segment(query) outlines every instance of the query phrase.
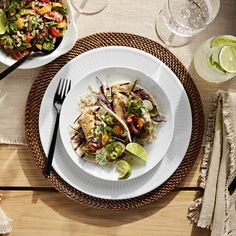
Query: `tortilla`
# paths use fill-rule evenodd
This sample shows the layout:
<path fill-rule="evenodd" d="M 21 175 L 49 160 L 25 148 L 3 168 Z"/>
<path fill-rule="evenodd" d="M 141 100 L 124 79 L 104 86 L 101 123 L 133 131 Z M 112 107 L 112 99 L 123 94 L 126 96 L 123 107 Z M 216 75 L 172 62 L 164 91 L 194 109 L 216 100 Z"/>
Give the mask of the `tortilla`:
<path fill-rule="evenodd" d="M 131 136 L 128 128 L 125 124 L 123 120 L 122 120 L 113 112 L 106 107 L 101 105 L 102 106 L 96 106 L 86 107 L 83 112 L 75 121 L 70 130 L 71 139 L 71 143 L 73 148 L 78 155 L 80 157 L 91 162 L 96 162 L 95 157 L 91 152 L 88 156 L 87 149 L 87 145 L 91 142 L 100 146 L 101 142 L 96 135 L 96 127 L 100 126 L 103 124 L 100 117 L 104 117 L 107 113 L 113 117 L 116 124 L 120 124 L 122 128 L 123 126 L 122 140 L 126 140 L 126 142 L 131 142 Z M 115 137 L 111 136 L 111 140 Z M 97 150 L 102 148 L 102 147 Z"/>
<path fill-rule="evenodd" d="M 149 133 L 142 128 L 138 129 L 137 120 L 147 123 L 155 124 L 161 120 L 160 115 L 158 111 L 158 107 L 155 100 L 151 94 L 144 88 L 139 85 L 137 85 L 137 81 L 133 82 L 127 81 L 123 81 L 113 85 L 111 90 L 113 99 L 113 109 L 117 116 L 119 116 L 125 123 L 127 125 L 133 139 L 138 136 L 141 141 L 143 135 L 148 139 L 152 139 L 153 131 Z M 133 110 L 131 110 L 129 105 L 131 100 L 132 103 L 133 101 L 137 103 L 137 106 L 133 105 Z M 128 115 L 136 121 L 129 123 L 127 119 Z M 149 105 L 149 109 L 143 104 Z M 138 110 L 138 106 L 141 108 Z"/>

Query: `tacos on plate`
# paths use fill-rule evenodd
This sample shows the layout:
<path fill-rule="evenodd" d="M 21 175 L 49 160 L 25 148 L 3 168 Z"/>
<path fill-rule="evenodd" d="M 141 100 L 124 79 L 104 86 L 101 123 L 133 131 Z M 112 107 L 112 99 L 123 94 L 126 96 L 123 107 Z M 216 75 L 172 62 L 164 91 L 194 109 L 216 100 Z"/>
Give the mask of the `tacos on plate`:
<path fill-rule="evenodd" d="M 157 105 L 154 98 L 152 96 L 147 90 L 137 84 L 137 81 L 133 82 L 125 82 L 117 83 L 111 87 L 113 102 L 113 109 L 114 113 L 122 119 L 127 125 L 131 135 L 133 141 L 142 144 L 146 142 L 151 142 L 155 137 L 155 133 L 156 127 L 159 122 L 163 121 L 159 113 Z"/>
<path fill-rule="evenodd" d="M 117 160 L 121 158 L 125 155 L 125 145 L 131 141 L 131 137 L 128 129 L 122 120 L 118 117 L 111 111 L 107 108 L 100 105 L 90 106 L 85 108 L 82 113 L 75 121 L 70 130 L 72 147 L 80 157 L 103 166 L 109 163 Z"/>

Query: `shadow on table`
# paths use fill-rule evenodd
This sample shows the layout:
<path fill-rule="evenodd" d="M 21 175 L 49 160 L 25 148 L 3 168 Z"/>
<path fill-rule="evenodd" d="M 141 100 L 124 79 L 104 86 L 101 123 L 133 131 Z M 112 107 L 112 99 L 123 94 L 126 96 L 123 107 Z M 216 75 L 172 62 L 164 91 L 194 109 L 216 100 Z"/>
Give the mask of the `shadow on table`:
<path fill-rule="evenodd" d="M 178 210 L 183 207 L 182 202 L 178 197 L 179 191 L 174 191 L 168 194 L 160 200 L 141 208 L 125 211 L 113 211 L 99 210 L 81 205 L 72 201 L 55 191 L 51 192 L 35 192 L 32 199 L 33 202 L 42 201 L 47 206 L 64 218 L 63 223 L 69 220 L 70 224 L 74 224 L 71 222 L 76 222 L 84 224 L 88 226 L 94 226 L 105 229 L 108 228 L 112 228 L 114 236 L 116 235 L 116 231 L 121 230 L 121 226 L 128 227 L 129 223 L 137 222 L 137 228 L 142 227 L 149 227 L 154 224 L 156 229 L 168 231 L 168 227 L 172 227 L 169 230 L 177 235 L 177 232 L 181 233 L 181 229 L 178 225 L 187 225 L 186 223 L 182 224 L 183 218 L 183 212 L 180 211 L 180 216 L 178 216 Z M 191 225 L 189 221 L 191 236 L 208 236 L 211 234 L 209 230 L 199 228 L 194 225 Z M 151 216 L 158 213 L 158 215 L 155 222 L 155 218 L 148 218 Z M 176 200 L 177 204 L 171 204 L 171 202 Z M 160 235 L 164 235 L 163 232 L 164 231 L 160 231 Z M 138 226 L 139 220 L 142 226 Z M 184 233 L 187 229 L 182 229 Z M 187 213 L 187 205 L 186 207 L 186 215 Z"/>
<path fill-rule="evenodd" d="M 90 207 L 85 206 L 75 202 L 59 194 L 51 193 L 55 195 L 50 198 L 48 196 L 49 192 L 45 193 L 45 192 L 41 193 L 35 192 L 32 199 L 32 202 L 37 202 L 38 200 L 42 201 L 49 207 L 58 213 L 62 216 L 66 218 L 74 221 L 78 221 L 82 223 L 103 227 L 111 227 L 123 225 L 138 221 L 150 216 L 156 213 L 163 208 L 167 207 L 170 202 L 175 198 L 178 192 L 172 192 L 168 194 L 157 202 L 147 205 L 147 206 L 131 210 L 124 211 L 120 211 L 100 210 Z"/>
<path fill-rule="evenodd" d="M 194 225 L 192 229 L 191 236 L 210 236 L 211 232 L 209 229 L 205 229 L 197 227 Z"/>

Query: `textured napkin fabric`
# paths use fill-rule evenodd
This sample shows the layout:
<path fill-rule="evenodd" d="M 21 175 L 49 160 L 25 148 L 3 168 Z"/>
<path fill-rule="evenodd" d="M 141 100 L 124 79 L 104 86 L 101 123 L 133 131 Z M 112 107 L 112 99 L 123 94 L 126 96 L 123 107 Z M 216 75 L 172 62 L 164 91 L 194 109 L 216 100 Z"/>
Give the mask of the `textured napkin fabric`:
<path fill-rule="evenodd" d="M 32 84 L 34 80 L 37 76 L 40 69 L 26 70 L 19 70 L 19 69 L 0 81 L 0 121 L 1 119 L 0 126 L 0 143 L 13 144 L 25 144 L 26 140 L 25 141 L 24 122 L 24 114 L 28 93 Z M 6 66 L 0 65 L 0 71 L 6 70 Z"/>
<path fill-rule="evenodd" d="M 2 210 L 1 205 L 0 205 L 0 235 L 3 234 L 7 234 L 11 232 L 12 230 L 11 224 L 12 220 L 6 216 L 5 212 Z M 2 195 L 0 193 L 0 204 L 1 204 L 1 199 Z"/>
<path fill-rule="evenodd" d="M 207 228 L 211 228 L 211 236 L 236 236 L 236 191 L 229 194 L 228 187 L 236 175 L 236 92 L 230 92 L 218 91 L 213 99 L 212 108 L 212 112 L 209 117 L 206 136 L 205 153 L 201 166 L 200 181 L 200 185 L 204 190 L 204 195 L 191 204 L 188 211 L 188 217 L 192 222 L 196 223 L 198 227 Z"/>

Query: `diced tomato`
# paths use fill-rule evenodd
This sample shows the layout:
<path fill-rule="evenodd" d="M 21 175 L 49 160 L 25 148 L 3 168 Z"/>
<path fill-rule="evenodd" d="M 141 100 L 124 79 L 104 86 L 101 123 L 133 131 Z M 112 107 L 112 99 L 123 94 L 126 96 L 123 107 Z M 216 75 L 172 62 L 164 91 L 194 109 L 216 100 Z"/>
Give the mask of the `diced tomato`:
<path fill-rule="evenodd" d="M 136 116 L 132 114 L 129 114 L 124 117 L 126 121 L 128 124 L 128 126 L 131 132 L 136 134 L 140 132 L 140 130 L 143 126 L 145 124 L 145 120 L 143 118 Z"/>
<path fill-rule="evenodd" d="M 56 38 L 61 37 L 61 34 L 59 30 L 54 27 L 52 27 L 51 29 L 50 27 L 50 32 L 51 36 L 55 37 Z"/>
<path fill-rule="evenodd" d="M 125 121 L 126 119 L 127 123 L 132 123 L 136 121 L 137 119 L 137 117 L 136 116 L 132 114 L 130 116 L 129 114 L 125 116 Z"/>
<path fill-rule="evenodd" d="M 89 142 L 87 145 L 88 150 L 91 152 L 97 152 L 95 151 L 102 148 L 102 144 L 101 143 L 97 143 Z"/>

